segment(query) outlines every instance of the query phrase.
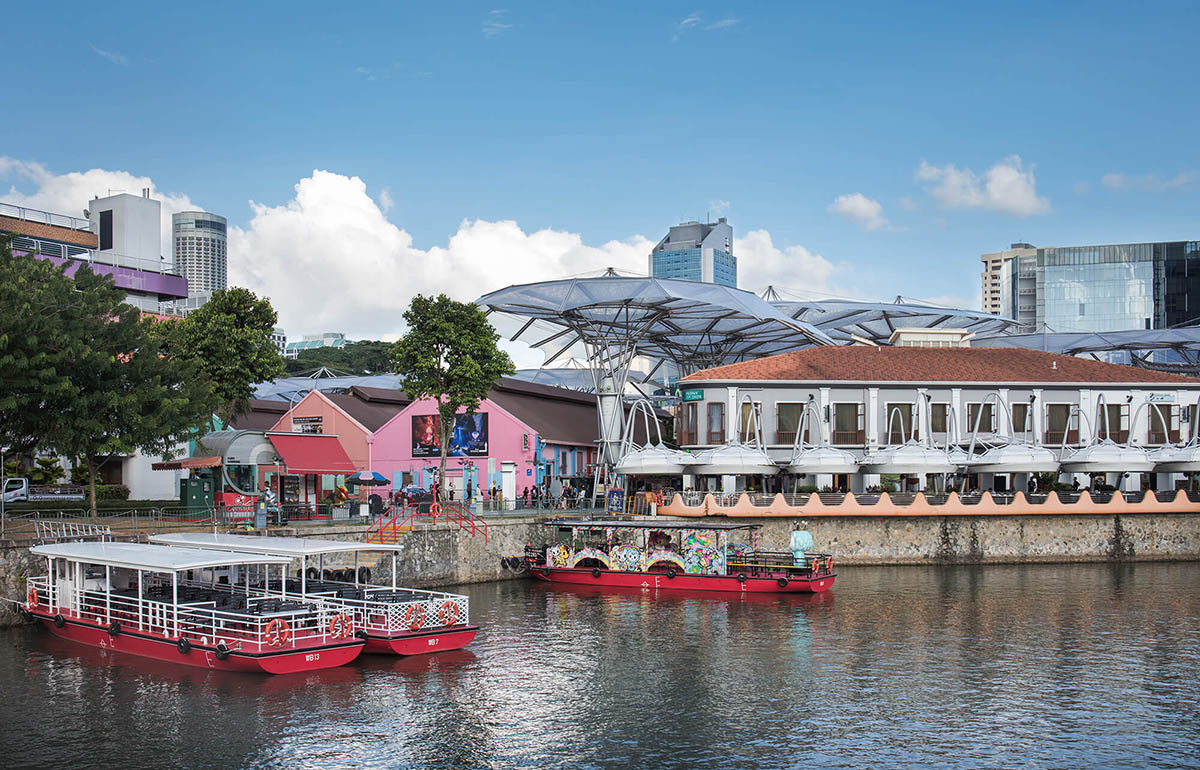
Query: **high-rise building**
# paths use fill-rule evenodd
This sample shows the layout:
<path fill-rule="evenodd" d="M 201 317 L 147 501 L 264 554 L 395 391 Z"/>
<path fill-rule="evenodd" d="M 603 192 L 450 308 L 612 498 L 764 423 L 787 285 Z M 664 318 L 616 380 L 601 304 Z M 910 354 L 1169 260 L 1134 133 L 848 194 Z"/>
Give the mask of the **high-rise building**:
<path fill-rule="evenodd" d="M 284 329 L 280 327 L 274 327 L 272 334 L 272 340 L 281 356 L 285 356 L 287 351 L 287 337 Z"/>
<path fill-rule="evenodd" d="M 329 347 L 340 348 L 350 344 L 344 333 L 338 332 L 323 332 L 325 333 L 304 335 L 301 341 L 289 342 L 285 344 L 284 357 L 288 359 L 296 359 L 301 351 Z"/>
<path fill-rule="evenodd" d="M 982 311 L 1018 320 L 1024 330 L 1031 330 L 1035 322 L 1034 292 L 1037 249 L 1031 243 L 1012 243 L 1009 250 L 980 255 L 983 263 L 982 282 Z"/>
<path fill-rule="evenodd" d="M 227 221 L 223 216 L 197 211 L 189 211 L 172 214 L 172 227 L 174 262 L 177 268 L 187 279 L 191 295 L 209 294 L 227 288 Z"/>
<path fill-rule="evenodd" d="M 687 222 L 671 227 L 668 233 L 654 248 L 649 257 L 649 272 L 654 277 L 682 279 L 714 283 L 737 288 L 737 260 L 733 253 L 733 232 L 725 217 L 720 217 L 716 223 Z"/>
<path fill-rule="evenodd" d="M 1098 332 L 1169 328 L 1200 321 L 1200 240 L 1144 243 L 1034 248 L 1026 244 L 1015 244 L 1011 251 L 984 255 L 984 309 L 1019 320 L 1023 331 Z M 999 308 L 991 310 L 993 264 L 998 260 Z"/>

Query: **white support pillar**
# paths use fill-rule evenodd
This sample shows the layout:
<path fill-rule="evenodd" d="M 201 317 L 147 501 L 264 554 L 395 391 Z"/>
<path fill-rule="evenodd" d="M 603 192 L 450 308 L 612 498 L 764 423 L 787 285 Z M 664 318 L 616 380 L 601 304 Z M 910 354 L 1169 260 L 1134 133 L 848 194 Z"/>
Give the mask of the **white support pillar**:
<path fill-rule="evenodd" d="M 742 438 L 740 432 L 740 409 L 738 401 L 738 389 L 732 386 L 727 388 L 726 428 L 725 435 L 727 444 L 736 440 L 740 442 Z"/>
<path fill-rule="evenodd" d="M 1007 437 L 1011 437 L 1013 433 L 1011 421 L 1012 406 L 1010 400 L 1009 389 L 1005 388 L 997 389 L 998 396 L 1002 404 L 993 406 L 997 413 L 995 417 L 998 435 Z"/>
<path fill-rule="evenodd" d="M 1044 434 L 1043 429 L 1043 424 L 1044 418 L 1043 413 L 1044 409 L 1043 404 L 1043 390 L 1039 388 L 1034 388 L 1032 392 L 1033 399 L 1031 405 L 1031 421 L 1034 443 L 1039 445 L 1043 443 Z"/>
<path fill-rule="evenodd" d="M 952 420 L 955 434 L 953 441 L 957 443 L 963 442 L 969 434 L 970 428 L 965 425 L 966 418 L 961 408 L 962 402 L 962 388 L 952 388 L 951 395 L 950 409 L 954 416 L 947 420 Z"/>
<path fill-rule="evenodd" d="M 867 394 L 867 402 L 865 406 L 864 424 L 865 442 L 868 452 L 873 447 L 878 446 L 880 430 L 879 425 L 879 393 L 878 388 L 869 388 Z"/>

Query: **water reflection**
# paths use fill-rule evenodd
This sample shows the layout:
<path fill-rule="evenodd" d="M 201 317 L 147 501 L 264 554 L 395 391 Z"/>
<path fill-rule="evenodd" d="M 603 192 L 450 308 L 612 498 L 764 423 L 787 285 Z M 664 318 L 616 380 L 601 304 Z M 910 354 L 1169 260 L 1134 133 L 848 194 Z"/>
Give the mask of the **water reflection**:
<path fill-rule="evenodd" d="M 593 588 L 564 589 L 522 582 L 467 587 L 482 632 L 469 649 L 418 658 L 364 656 L 353 666 L 294 676 L 268 677 L 203 671 L 86 648 L 29 628 L 4 632 L 0 652 L 0 746 L 19 765 L 265 767 L 715 767 L 1064 767 L 1085 766 L 1193 767 L 1200 764 L 1195 738 L 1200 723 L 1200 565 L 1049 565 L 930 568 L 844 568 L 833 594 L 772 596 Z"/>

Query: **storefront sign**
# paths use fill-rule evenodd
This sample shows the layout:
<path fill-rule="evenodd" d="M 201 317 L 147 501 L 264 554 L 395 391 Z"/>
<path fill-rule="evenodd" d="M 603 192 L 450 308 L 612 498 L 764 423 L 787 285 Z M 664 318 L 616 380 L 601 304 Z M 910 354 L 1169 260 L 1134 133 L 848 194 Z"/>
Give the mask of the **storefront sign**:
<path fill-rule="evenodd" d="M 702 401 L 704 397 L 702 389 L 690 389 L 682 391 L 682 398 L 684 402 Z"/>
<path fill-rule="evenodd" d="M 606 511 L 609 513 L 624 513 L 625 498 L 625 494 L 624 490 L 618 489 L 613 489 L 608 491 L 606 499 Z"/>
<path fill-rule="evenodd" d="M 1177 400 L 1175 394 L 1169 393 L 1155 393 L 1149 395 L 1148 402 L 1153 403 L 1173 403 Z"/>

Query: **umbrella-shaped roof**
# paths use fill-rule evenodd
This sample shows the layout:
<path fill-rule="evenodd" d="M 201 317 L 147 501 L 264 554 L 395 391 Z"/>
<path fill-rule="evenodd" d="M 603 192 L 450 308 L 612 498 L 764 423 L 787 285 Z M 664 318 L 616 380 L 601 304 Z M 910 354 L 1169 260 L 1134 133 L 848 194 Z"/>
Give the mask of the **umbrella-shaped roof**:
<path fill-rule="evenodd" d="M 696 456 L 679 450 L 674 450 L 660 444 L 649 444 L 641 448 L 627 451 L 614 467 L 617 473 L 632 475 L 677 475 L 687 472 L 699 462 Z"/>
<path fill-rule="evenodd" d="M 1064 456 L 1061 461 L 1061 470 L 1065 472 L 1091 473 L 1112 472 L 1147 472 L 1153 470 L 1155 465 L 1148 452 L 1140 447 L 1126 446 L 1107 439 L 1090 445 Z"/>
<path fill-rule="evenodd" d="M 523 341 L 547 353 L 546 366 L 566 355 L 591 360 L 584 346 L 632 345 L 637 354 L 661 361 L 673 361 L 687 370 L 743 360 L 814 345 L 835 344 L 831 337 L 806 322 L 793 319 L 753 293 L 716 284 L 672 279 L 608 275 L 599 277 L 547 281 L 504 288 L 479 298 L 476 303 L 488 310 L 498 328 L 505 327 L 513 340 Z"/>
<path fill-rule="evenodd" d="M 778 470 L 778 466 L 763 449 L 740 443 L 731 443 L 701 452 L 697 455 L 698 463 L 688 470 L 689 472 L 704 475 L 750 475 L 775 474 Z"/>
<path fill-rule="evenodd" d="M 1059 468 L 1059 459 L 1054 451 L 1046 447 L 1032 445 L 1023 442 L 1003 445 L 991 448 L 978 455 L 969 462 L 973 472 L 997 473 L 1029 473 L 1056 472 Z"/>
<path fill-rule="evenodd" d="M 860 469 L 868 473 L 895 474 L 932 474 L 949 473 L 955 471 L 957 466 L 944 449 L 928 446 L 912 440 L 900 445 L 886 447 L 859 460 Z"/>
<path fill-rule="evenodd" d="M 1200 471 L 1200 444 L 1190 443 L 1183 446 L 1168 445 L 1149 452 L 1150 459 L 1155 463 L 1155 471 L 1166 473 L 1183 473 Z"/>
<path fill-rule="evenodd" d="M 796 450 L 793 454 L 787 467 L 788 473 L 801 474 L 832 474 L 855 473 L 859 470 L 856 458 L 851 452 L 823 444 L 818 446 L 803 447 Z"/>
<path fill-rule="evenodd" d="M 894 302 L 876 302 L 834 299 L 803 301 L 778 300 L 771 303 L 796 320 L 807 322 L 837 340 L 848 343 L 855 336 L 882 343 L 886 343 L 897 328 L 949 328 L 960 329 L 979 334 L 997 334 L 1017 325 L 1017 321 L 981 311 L 941 306 L 897 296 Z"/>

